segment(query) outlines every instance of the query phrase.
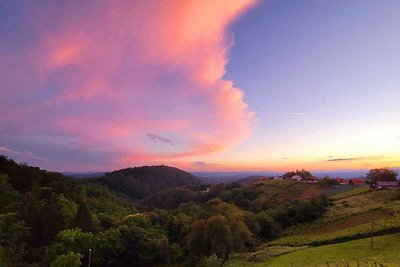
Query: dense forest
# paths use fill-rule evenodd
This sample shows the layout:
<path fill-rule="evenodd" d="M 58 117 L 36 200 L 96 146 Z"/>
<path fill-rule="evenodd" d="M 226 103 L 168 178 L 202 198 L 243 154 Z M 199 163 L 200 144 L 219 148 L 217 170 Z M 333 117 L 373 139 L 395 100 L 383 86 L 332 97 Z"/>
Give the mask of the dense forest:
<path fill-rule="evenodd" d="M 172 188 L 196 185 L 200 184 L 200 181 L 193 175 L 179 169 L 167 166 L 145 166 L 143 167 L 127 168 L 107 173 L 103 176 L 90 179 L 92 181 L 105 186 L 111 190 L 128 196 L 133 199 L 141 199 L 153 193 Z"/>
<path fill-rule="evenodd" d="M 179 185 L 167 180 L 177 180 L 177 176 L 160 175 L 160 168 L 169 171 L 173 169 L 181 179 L 182 171 L 168 167 L 131 168 L 111 173 L 101 178 L 102 182 L 92 179 L 79 180 L 67 177 L 59 173 L 49 172 L 23 164 L 19 164 L 4 156 L 0 156 L 0 266 L 87 266 L 89 259 L 93 266 L 146 266 L 179 264 L 185 266 L 206 266 L 212 261 L 225 262 L 233 252 L 251 251 L 262 242 L 278 237 L 283 230 L 294 225 L 321 217 L 329 204 L 327 198 L 318 195 L 302 198 L 283 196 L 277 191 L 271 192 L 261 185 L 243 185 L 239 183 L 208 185 L 200 185 L 195 177 L 188 176 L 181 180 L 187 188 L 171 188 Z M 142 189 L 154 187 L 140 195 L 118 190 L 116 181 L 120 181 L 121 177 L 128 183 L 123 186 L 130 187 L 128 181 L 140 179 L 142 170 L 147 175 L 151 174 L 155 179 L 142 179 Z M 165 180 L 160 188 L 153 184 Z M 116 194 L 108 190 L 117 191 L 124 194 Z M 101 185 L 107 180 L 106 186 Z"/>

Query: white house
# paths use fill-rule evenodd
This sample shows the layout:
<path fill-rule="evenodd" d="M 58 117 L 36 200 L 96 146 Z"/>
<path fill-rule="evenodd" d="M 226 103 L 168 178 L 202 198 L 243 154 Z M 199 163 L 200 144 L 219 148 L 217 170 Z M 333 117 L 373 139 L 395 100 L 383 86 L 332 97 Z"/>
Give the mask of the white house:
<path fill-rule="evenodd" d="M 295 175 L 290 178 L 297 181 L 302 181 L 302 177 L 298 175 Z"/>

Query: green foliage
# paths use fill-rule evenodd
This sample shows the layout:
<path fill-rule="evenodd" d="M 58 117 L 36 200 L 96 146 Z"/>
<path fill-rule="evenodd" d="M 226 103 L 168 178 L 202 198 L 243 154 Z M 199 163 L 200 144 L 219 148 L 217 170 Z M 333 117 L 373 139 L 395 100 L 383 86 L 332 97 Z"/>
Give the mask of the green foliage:
<path fill-rule="evenodd" d="M 245 213 L 234 205 L 225 203 L 218 200 L 212 200 L 205 204 L 206 208 L 198 220 L 194 221 L 192 225 L 190 234 L 187 237 L 188 246 L 191 252 L 197 256 L 203 256 L 207 257 L 215 254 L 222 262 L 226 261 L 232 251 L 241 251 L 245 249 L 245 244 L 252 243 L 252 235 L 245 223 Z"/>
<path fill-rule="evenodd" d="M 191 190 L 180 188 L 173 188 L 156 193 L 151 195 L 147 197 L 141 202 L 142 208 L 149 210 L 155 209 L 155 208 L 171 210 L 177 208 L 180 204 L 195 201 L 197 201 L 198 194 Z"/>
<path fill-rule="evenodd" d="M 112 227 L 119 233 L 115 228 L 119 225 L 123 217 L 136 211 L 131 203 L 112 194 L 106 189 L 100 186 L 89 184 L 85 181 L 76 181 L 57 173 L 46 172 L 30 166 L 18 164 L 0 155 L 0 180 L 0 246 L 2 247 L 3 259 L 9 265 L 14 266 L 34 264 L 44 262 L 49 266 L 58 256 L 65 255 L 71 251 L 85 255 L 88 248 L 95 245 L 99 248 L 95 252 L 102 251 L 102 257 L 96 257 L 95 261 L 103 262 L 98 266 L 105 266 L 116 257 L 114 252 L 106 243 L 110 243 L 120 250 L 123 242 L 120 238 L 112 239 L 110 236 Z M 90 231 L 98 233 L 95 238 L 91 235 L 87 235 L 73 229 L 77 220 L 78 226 Z M 97 218 L 99 216 L 102 220 L 102 226 Z M 78 205 L 80 210 L 78 215 Z M 67 231 L 73 231 L 73 234 Z"/>
<path fill-rule="evenodd" d="M 303 180 L 309 180 L 313 177 L 311 173 L 310 172 L 303 169 L 302 170 L 298 170 L 285 173 L 282 177 L 284 179 L 289 179 L 295 175 L 299 175 Z"/>
<path fill-rule="evenodd" d="M 99 266 L 108 266 L 117 262 L 119 257 L 123 252 L 125 248 L 123 244 L 124 241 L 121 238 L 121 232 L 117 229 L 110 229 L 95 235 L 91 233 L 86 233 L 77 227 L 76 229 L 69 229 L 60 232 L 51 246 L 47 249 L 46 256 L 46 261 L 50 262 L 60 255 L 64 255 L 70 251 L 83 255 L 87 255 L 89 249 L 92 249 L 92 262 Z"/>
<path fill-rule="evenodd" d="M 3 252 L 5 256 L 6 256 L 10 259 L 16 259 L 25 257 L 27 253 L 27 247 L 30 235 L 30 229 L 26 225 L 25 221 L 19 221 L 14 223 L 6 225 L 5 229 L 2 229 L 3 234 L 1 236 L 1 240 L 5 240 L 2 243 L 5 248 Z"/>
<path fill-rule="evenodd" d="M 367 187 L 358 187 L 353 190 L 338 194 L 338 196 L 333 198 L 333 205 L 325 215 L 320 219 L 313 222 L 298 226 L 294 229 L 291 228 L 285 232 L 283 237 L 273 241 L 269 244 L 280 245 L 315 245 L 326 244 L 345 241 L 368 236 L 398 231 L 400 228 L 400 199 L 397 197 L 400 191 L 399 189 L 385 190 L 371 190 Z M 373 229 L 371 226 L 373 221 Z"/>
<path fill-rule="evenodd" d="M 69 254 L 59 256 L 58 258 L 51 263 L 50 267 L 77 267 L 81 266 L 81 258 L 82 256 L 78 253 L 76 254 L 72 252 L 67 253 Z"/>
<path fill-rule="evenodd" d="M 84 233 L 81 229 L 77 228 L 78 229 L 71 229 L 60 231 L 51 246 L 48 247 L 46 253 L 46 262 L 51 262 L 61 255 L 64 255 L 71 251 L 84 255 L 86 254 L 89 248 L 93 248 L 95 244 L 95 236 L 91 233 Z"/>
<path fill-rule="evenodd" d="M 323 179 L 319 180 L 319 183 L 329 186 L 332 186 L 339 185 L 339 182 L 335 179 L 331 178 L 328 176 L 324 177 Z"/>
<path fill-rule="evenodd" d="M 233 235 L 227 220 L 224 216 L 220 215 L 214 215 L 208 219 L 205 225 L 205 235 L 208 242 L 209 248 L 211 253 L 216 255 L 220 259 L 224 262 L 228 259 L 228 254 L 232 251 L 233 247 Z"/>
<path fill-rule="evenodd" d="M 163 166 L 126 169 L 110 173 L 103 177 L 90 180 L 75 180 L 58 173 L 48 172 L 30 166 L 18 164 L 0 155 L 0 202 L 5 205 L 0 206 L 0 260 L 11 266 L 65 266 L 86 265 L 90 248 L 93 266 L 150 266 L 167 264 L 190 265 L 219 264 L 227 261 L 232 253 L 243 252 L 253 249 L 262 241 L 277 237 L 289 227 L 316 219 L 324 213 L 328 202 L 322 197 L 312 197 L 308 192 L 319 189 L 319 185 L 289 181 L 267 181 L 262 184 L 244 186 L 238 183 L 214 185 L 210 187 L 174 188 L 178 186 L 196 185 L 199 181 L 191 175 L 177 169 Z M 129 195 L 133 198 L 146 198 L 140 201 L 133 202 L 108 191 L 102 184 L 120 193 Z M 135 207 L 140 207 L 140 214 Z"/>
<path fill-rule="evenodd" d="M 200 184 L 200 181 L 193 175 L 173 167 L 163 166 L 146 166 L 144 167 L 129 168 L 107 173 L 102 177 L 91 179 L 92 182 L 98 183 L 106 186 L 114 191 L 128 196 L 134 199 L 141 199 L 151 194 L 159 192 L 170 188 L 191 186 Z"/>
<path fill-rule="evenodd" d="M 90 211 L 86 202 L 81 201 L 79 204 L 76 214 L 74 222 L 74 226 L 81 229 L 85 232 L 97 232 L 98 229 L 97 229 L 95 221 L 93 217 L 93 215 L 91 215 Z"/>
<path fill-rule="evenodd" d="M 256 215 L 256 219 L 260 227 L 259 233 L 264 239 L 268 239 L 278 237 L 279 235 L 282 230 L 281 225 L 274 220 L 267 212 L 263 211 L 264 212 L 261 212 Z"/>
<path fill-rule="evenodd" d="M 10 183 L 10 179 L 8 175 L 6 174 L 0 174 L 0 204 L 1 202 L 0 209 L 0 213 L 4 213 L 11 212 L 19 208 L 19 207 L 22 203 L 22 198 L 21 194 L 17 191 L 13 189 Z"/>

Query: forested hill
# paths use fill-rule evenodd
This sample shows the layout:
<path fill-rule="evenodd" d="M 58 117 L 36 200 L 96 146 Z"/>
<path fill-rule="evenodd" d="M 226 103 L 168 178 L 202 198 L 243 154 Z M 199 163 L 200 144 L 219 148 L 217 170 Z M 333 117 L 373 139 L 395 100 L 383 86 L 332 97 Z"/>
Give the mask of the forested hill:
<path fill-rule="evenodd" d="M 201 183 L 198 178 L 191 174 L 176 168 L 167 166 L 145 166 L 143 167 L 127 168 L 107 173 L 103 176 L 96 178 L 89 178 L 90 181 L 98 183 L 107 187 L 111 190 L 128 196 L 134 199 L 141 199 L 151 194 L 164 190 L 177 187 L 184 187 L 196 185 Z"/>
<path fill-rule="evenodd" d="M 136 202 L 116 196 L 99 183 L 105 181 L 115 190 L 135 193 L 141 197 L 149 192 L 169 187 L 182 186 L 199 183 L 196 177 L 178 169 L 164 166 L 127 169 L 109 173 L 92 181 L 85 179 L 72 179 L 61 174 L 17 163 L 0 154 L 0 267 L 23 266 L 39 267 L 44 266 L 63 266 L 76 267 L 89 265 L 89 258 L 93 266 L 136 266 L 140 267 L 157 266 L 210 266 L 206 261 L 214 261 L 214 265 L 227 261 L 232 253 L 252 251 L 262 242 L 279 237 L 282 231 L 300 223 L 305 223 L 320 218 L 325 212 L 329 203 L 328 198 L 309 193 L 319 193 L 318 185 L 287 180 L 269 180 L 262 183 L 244 185 L 239 183 L 214 185 L 210 187 L 202 185 L 189 188 L 177 188 L 158 193 Z M 137 203 L 142 213 L 136 209 Z"/>

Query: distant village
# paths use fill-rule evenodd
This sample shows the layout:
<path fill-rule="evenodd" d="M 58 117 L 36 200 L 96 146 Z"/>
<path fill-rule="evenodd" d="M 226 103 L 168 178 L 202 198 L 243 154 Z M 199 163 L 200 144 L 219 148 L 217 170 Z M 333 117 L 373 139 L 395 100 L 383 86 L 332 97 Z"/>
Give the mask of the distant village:
<path fill-rule="evenodd" d="M 400 186 L 399 185 L 399 181 L 377 181 L 373 183 L 367 183 L 367 179 L 362 177 L 358 178 L 352 178 L 348 179 L 340 178 L 334 178 L 326 177 L 321 179 L 313 176 L 307 179 L 303 179 L 300 175 L 293 175 L 288 179 L 294 180 L 299 182 L 312 183 L 324 183 L 331 185 L 332 187 L 336 187 L 344 185 L 353 185 L 358 186 L 365 185 L 369 184 L 371 188 L 376 189 L 388 189 Z M 284 180 L 283 176 L 277 175 L 271 177 L 259 177 L 257 182 L 264 182 L 268 180 Z"/>

